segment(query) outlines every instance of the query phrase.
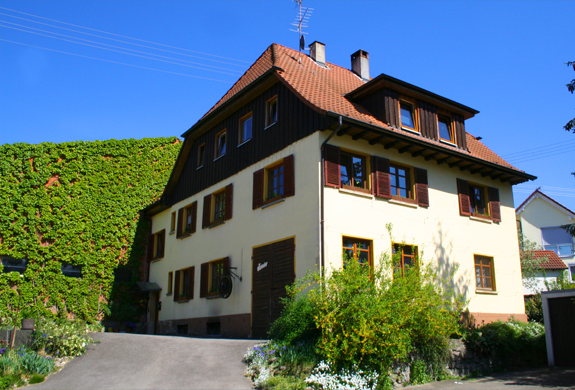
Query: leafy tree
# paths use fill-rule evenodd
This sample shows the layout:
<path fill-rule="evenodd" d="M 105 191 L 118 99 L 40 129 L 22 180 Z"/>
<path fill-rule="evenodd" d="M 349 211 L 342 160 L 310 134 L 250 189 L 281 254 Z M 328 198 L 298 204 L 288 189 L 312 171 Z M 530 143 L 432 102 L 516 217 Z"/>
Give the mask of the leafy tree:
<path fill-rule="evenodd" d="M 535 257 L 534 251 L 542 249 L 535 243 L 530 241 L 521 233 L 519 233 L 519 242 L 520 252 L 521 268 L 524 287 L 532 291 L 536 287 L 537 283 L 536 277 L 542 269 L 541 264 L 549 259 L 546 257 Z"/>
<path fill-rule="evenodd" d="M 572 129 L 575 134 L 575 118 L 571 120 L 563 127 L 567 131 L 571 131 Z M 574 78 L 571 82 L 566 85 L 569 91 L 573 94 L 575 90 L 575 80 Z M 566 63 L 567 67 L 572 66 L 574 71 L 575 71 L 575 61 L 571 61 Z"/>
<path fill-rule="evenodd" d="M 561 228 L 565 229 L 571 236 L 575 237 L 575 224 L 568 224 L 566 225 L 562 225 Z"/>

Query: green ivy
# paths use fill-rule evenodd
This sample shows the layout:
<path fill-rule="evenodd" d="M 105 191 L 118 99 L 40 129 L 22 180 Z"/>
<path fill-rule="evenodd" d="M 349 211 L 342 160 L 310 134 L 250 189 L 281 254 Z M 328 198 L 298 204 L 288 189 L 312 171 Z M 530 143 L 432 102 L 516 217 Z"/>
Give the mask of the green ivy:
<path fill-rule="evenodd" d="M 177 137 L 167 138 L 116 140 L 84 142 L 0 145 L 0 255 L 28 259 L 28 266 L 23 276 L 16 272 L 3 273 L 0 266 L 0 324 L 17 323 L 24 314 L 35 313 L 37 317 L 75 318 L 90 322 L 102 319 L 104 313 L 108 313 L 113 288 L 119 290 L 113 283 L 113 270 L 120 265 L 132 267 L 136 273 L 143 259 L 149 224 L 138 212 L 159 198 L 165 186 L 181 145 Z M 82 278 L 65 277 L 61 271 L 62 262 L 82 266 Z"/>

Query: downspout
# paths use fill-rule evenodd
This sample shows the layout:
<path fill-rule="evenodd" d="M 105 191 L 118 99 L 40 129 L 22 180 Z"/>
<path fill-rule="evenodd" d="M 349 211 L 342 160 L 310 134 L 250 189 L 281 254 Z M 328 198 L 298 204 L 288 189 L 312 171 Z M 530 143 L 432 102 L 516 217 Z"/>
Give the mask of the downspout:
<path fill-rule="evenodd" d="M 320 220 L 321 240 L 320 244 L 321 248 L 320 261 L 320 276 L 323 276 L 324 269 L 325 263 L 325 241 L 324 237 L 325 233 L 324 206 L 325 173 L 325 152 L 324 147 L 331 138 L 341 129 L 342 125 L 342 116 L 340 115 L 338 119 L 338 126 L 327 138 L 321 145 L 321 175 L 320 216 Z"/>

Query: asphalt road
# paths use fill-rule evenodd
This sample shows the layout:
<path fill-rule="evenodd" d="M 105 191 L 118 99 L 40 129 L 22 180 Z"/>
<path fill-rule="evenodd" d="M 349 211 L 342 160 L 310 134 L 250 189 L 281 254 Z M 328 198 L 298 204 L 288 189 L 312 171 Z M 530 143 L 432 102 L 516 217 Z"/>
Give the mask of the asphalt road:
<path fill-rule="evenodd" d="M 246 367 L 241 361 L 246 349 L 255 345 L 257 340 L 213 339 L 109 333 L 97 333 L 92 335 L 93 339 L 101 341 L 95 345 L 91 345 L 87 353 L 72 360 L 59 372 L 49 376 L 44 383 L 30 386 L 33 390 L 54 389 L 64 390 L 69 389 L 159 389 L 252 389 L 251 382 L 242 374 Z"/>

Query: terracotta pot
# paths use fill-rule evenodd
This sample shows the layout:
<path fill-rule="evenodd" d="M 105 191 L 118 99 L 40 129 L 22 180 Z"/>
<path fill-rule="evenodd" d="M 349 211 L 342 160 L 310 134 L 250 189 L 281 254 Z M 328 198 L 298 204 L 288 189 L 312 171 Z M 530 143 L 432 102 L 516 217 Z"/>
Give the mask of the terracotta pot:
<path fill-rule="evenodd" d="M 29 319 L 22 319 L 21 325 L 21 329 L 26 330 L 32 330 L 34 329 L 35 319 L 31 319 L 27 318 Z"/>

